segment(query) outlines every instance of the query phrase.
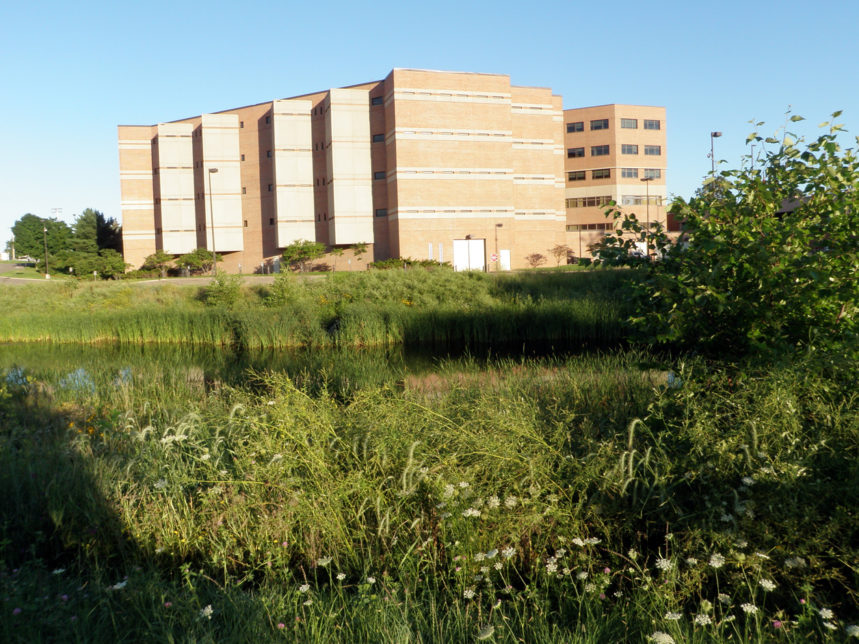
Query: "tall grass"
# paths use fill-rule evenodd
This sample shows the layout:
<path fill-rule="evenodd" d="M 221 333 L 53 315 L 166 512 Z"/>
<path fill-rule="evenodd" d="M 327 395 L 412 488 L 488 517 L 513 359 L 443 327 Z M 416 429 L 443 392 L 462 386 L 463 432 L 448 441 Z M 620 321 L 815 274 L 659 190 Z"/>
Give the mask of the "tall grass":
<path fill-rule="evenodd" d="M 455 641 L 642 641 L 659 630 L 677 641 L 840 641 L 857 618 L 857 507 L 859 484 L 859 415 L 851 368 L 826 376 L 812 363 L 764 372 L 715 369 L 693 361 L 669 374 L 651 355 L 633 352 L 542 361 L 504 360 L 489 365 L 470 358 L 440 364 L 435 373 L 411 375 L 396 383 L 367 381 L 346 397 L 275 374 L 249 374 L 243 387 L 220 386 L 165 395 L 149 372 L 135 372 L 125 385 L 105 376 L 90 396 L 25 373 L 5 379 L 0 400 L 0 541 L 6 568 L 0 583 L 22 612 L 12 627 L 8 608 L 2 627 L 10 642 L 38 634 L 46 594 L 67 625 L 74 614 L 85 625 L 69 627 L 83 639 L 114 639 L 127 627 L 133 640 L 177 635 L 216 640 Z"/>
<path fill-rule="evenodd" d="M 180 343 L 251 348 L 407 345 L 464 346 L 497 343 L 556 343 L 566 346 L 607 346 L 623 340 L 623 305 L 616 297 L 616 285 L 629 276 L 620 272 L 502 276 L 457 273 L 441 269 L 430 271 L 418 269 L 407 271 L 373 271 L 365 273 L 334 275 L 315 281 L 304 281 L 294 276 L 280 275 L 271 287 L 230 291 L 230 306 L 219 306 L 211 288 L 140 285 L 42 285 L 4 290 L 0 302 L 9 313 L 0 318 L 0 340 L 15 342 L 49 341 L 57 343 Z"/>

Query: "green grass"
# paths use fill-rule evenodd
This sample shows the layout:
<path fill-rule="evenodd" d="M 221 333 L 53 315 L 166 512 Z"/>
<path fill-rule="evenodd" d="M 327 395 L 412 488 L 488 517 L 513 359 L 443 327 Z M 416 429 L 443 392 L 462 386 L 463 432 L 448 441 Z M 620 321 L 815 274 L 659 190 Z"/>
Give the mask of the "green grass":
<path fill-rule="evenodd" d="M 441 361 L 433 372 L 404 373 L 393 382 L 338 360 L 307 364 L 333 373 L 300 383 L 280 373 L 248 373 L 234 386 L 191 376 L 200 365 L 145 363 L 118 381 L 114 361 L 80 374 L 45 360 L 0 380 L 0 576 L 0 632 L 5 641 L 404 641 L 533 641 L 642 641 L 658 630 L 680 641 L 843 641 L 857 616 L 859 428 L 855 367 L 805 361 L 776 367 L 717 368 L 694 360 L 670 365 L 644 352 L 540 360 Z"/>
<path fill-rule="evenodd" d="M 273 285 L 234 287 L 226 283 L 207 287 L 160 284 L 84 284 L 76 282 L 36 284 L 2 290 L 0 304 L 9 313 L 0 318 L 0 341 L 72 343 L 178 343 L 255 348 L 310 346 L 314 347 L 407 345 L 472 346 L 496 343 L 548 343 L 568 347 L 616 345 L 624 339 L 624 308 L 617 287 L 632 274 L 626 271 L 493 275 L 419 269 L 330 275 L 315 281 L 287 275 L 278 276 Z"/>

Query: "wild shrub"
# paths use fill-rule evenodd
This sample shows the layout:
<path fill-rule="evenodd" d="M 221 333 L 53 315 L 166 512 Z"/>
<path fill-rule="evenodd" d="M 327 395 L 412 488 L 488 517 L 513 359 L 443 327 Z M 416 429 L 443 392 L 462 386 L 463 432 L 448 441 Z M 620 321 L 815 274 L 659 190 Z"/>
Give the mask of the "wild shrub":
<path fill-rule="evenodd" d="M 233 310 L 240 298 L 241 294 L 241 276 L 220 272 L 204 289 L 204 300 L 207 306 L 229 311 Z"/>

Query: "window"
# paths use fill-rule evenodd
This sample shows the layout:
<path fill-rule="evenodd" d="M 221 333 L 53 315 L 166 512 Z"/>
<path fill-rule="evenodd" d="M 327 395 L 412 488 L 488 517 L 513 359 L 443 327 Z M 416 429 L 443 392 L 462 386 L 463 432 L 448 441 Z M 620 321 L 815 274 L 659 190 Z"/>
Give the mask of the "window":
<path fill-rule="evenodd" d="M 374 180 L 382 180 L 386 178 L 386 172 L 384 171 L 375 171 L 373 175 Z"/>
<path fill-rule="evenodd" d="M 244 227 L 248 227 L 248 220 L 244 220 Z"/>
<path fill-rule="evenodd" d="M 626 129 L 637 129 L 638 125 L 638 119 L 622 118 L 621 121 L 621 128 Z"/>
<path fill-rule="evenodd" d="M 383 97 L 379 96 L 375 97 L 371 97 L 371 105 L 375 105 L 374 106 L 383 104 Z"/>
<path fill-rule="evenodd" d="M 240 128 L 244 128 L 244 121 L 240 121 Z"/>
<path fill-rule="evenodd" d="M 566 232 L 579 232 L 587 230 L 596 230 L 605 231 L 614 230 L 614 227 L 612 223 L 596 223 L 592 224 L 566 225 Z"/>
<path fill-rule="evenodd" d="M 584 157 L 584 147 L 579 147 L 577 148 L 571 148 L 567 150 L 567 154 L 568 158 L 575 158 Z"/>
<path fill-rule="evenodd" d="M 575 122 L 567 123 L 567 133 L 583 132 L 584 126 L 583 121 L 578 121 L 580 122 Z"/>
<path fill-rule="evenodd" d="M 644 155 L 658 156 L 662 155 L 661 154 L 661 146 L 657 145 L 644 145 Z"/>
<path fill-rule="evenodd" d="M 644 178 L 653 179 L 657 179 L 661 178 L 661 169 L 644 169 Z"/>
<path fill-rule="evenodd" d="M 269 221 L 269 225 L 274 225 L 275 220 L 273 219 L 275 218 L 270 218 Z"/>
<path fill-rule="evenodd" d="M 658 120 L 651 120 L 645 119 L 643 123 L 644 129 L 649 130 L 661 130 L 661 122 Z"/>
<path fill-rule="evenodd" d="M 241 154 L 241 161 L 245 161 L 245 154 Z"/>
<path fill-rule="evenodd" d="M 566 208 L 595 207 L 605 206 L 610 203 L 612 199 L 610 195 L 603 196 L 586 197 L 574 198 L 566 198 Z"/>
<path fill-rule="evenodd" d="M 586 179 L 586 175 L 585 171 L 573 171 L 568 173 L 568 181 L 580 181 Z"/>
<path fill-rule="evenodd" d="M 268 191 L 271 192 L 272 192 L 273 186 L 272 184 L 268 184 Z"/>
<path fill-rule="evenodd" d="M 385 138 L 385 134 L 374 134 L 372 137 L 372 142 L 376 143 L 379 142 L 384 142 Z"/>
<path fill-rule="evenodd" d="M 380 208 L 375 210 L 375 216 L 378 217 L 383 217 L 387 216 L 387 209 L 383 208 Z"/>
<path fill-rule="evenodd" d="M 622 178 L 639 178 L 639 168 L 621 168 L 621 174 Z"/>
<path fill-rule="evenodd" d="M 598 119 L 596 120 L 590 120 L 590 130 L 604 130 L 609 128 L 609 119 Z"/>
<path fill-rule="evenodd" d="M 638 155 L 638 145 L 632 144 L 622 144 L 622 154 L 633 155 Z"/>
<path fill-rule="evenodd" d="M 623 206 L 636 205 L 646 205 L 648 200 L 647 195 L 624 195 L 621 201 Z M 649 195 L 649 201 L 650 205 L 658 206 L 662 206 L 662 197 L 658 195 Z"/>
<path fill-rule="evenodd" d="M 611 177 L 611 169 L 599 169 L 592 171 L 592 179 L 606 179 Z"/>
<path fill-rule="evenodd" d="M 272 152 L 271 150 L 267 150 L 267 158 L 271 158 L 272 156 Z"/>
<path fill-rule="evenodd" d="M 270 116 L 266 116 L 265 118 L 265 122 L 266 124 L 270 124 Z"/>
<path fill-rule="evenodd" d="M 242 194 L 246 194 L 246 187 L 243 186 L 242 189 Z"/>
<path fill-rule="evenodd" d="M 601 145 L 597 146 L 591 146 L 591 156 L 604 156 L 609 154 L 609 145 Z"/>

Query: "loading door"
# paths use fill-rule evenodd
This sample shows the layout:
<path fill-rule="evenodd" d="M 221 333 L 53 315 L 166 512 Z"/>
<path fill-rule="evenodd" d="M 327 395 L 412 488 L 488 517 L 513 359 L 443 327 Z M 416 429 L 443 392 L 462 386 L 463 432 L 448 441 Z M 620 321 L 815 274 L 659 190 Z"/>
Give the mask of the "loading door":
<path fill-rule="evenodd" d="M 474 270 L 485 270 L 485 240 L 481 239 L 464 239 L 460 240 L 453 240 L 453 263 L 455 271 Z"/>

